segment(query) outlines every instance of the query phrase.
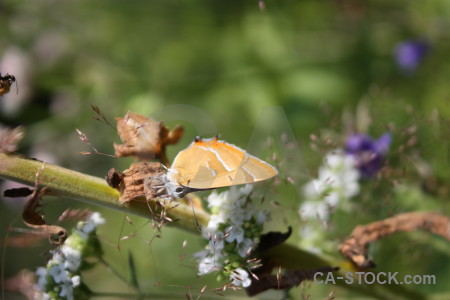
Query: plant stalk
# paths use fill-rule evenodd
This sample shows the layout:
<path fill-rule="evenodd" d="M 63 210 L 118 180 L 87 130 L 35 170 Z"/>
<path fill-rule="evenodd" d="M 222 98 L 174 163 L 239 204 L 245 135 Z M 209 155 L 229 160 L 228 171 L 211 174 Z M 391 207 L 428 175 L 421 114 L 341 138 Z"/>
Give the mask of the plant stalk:
<path fill-rule="evenodd" d="M 148 205 L 145 201 L 133 201 L 128 205 L 119 205 L 119 192 L 115 189 L 109 186 L 104 179 L 84 174 L 54 165 L 36 160 L 29 159 L 15 154 L 8 154 L 0 153 L 0 177 L 32 186 L 38 185 L 43 187 L 47 187 L 51 193 L 58 196 L 114 209 L 148 218 L 152 218 Z M 206 226 L 209 220 L 209 214 L 204 211 L 196 210 L 194 216 L 191 206 L 178 202 L 176 206 L 172 205 L 167 211 L 167 216 L 172 219 L 179 221 L 167 223 L 171 225 L 194 233 L 199 233 L 196 220 L 200 226 Z"/>

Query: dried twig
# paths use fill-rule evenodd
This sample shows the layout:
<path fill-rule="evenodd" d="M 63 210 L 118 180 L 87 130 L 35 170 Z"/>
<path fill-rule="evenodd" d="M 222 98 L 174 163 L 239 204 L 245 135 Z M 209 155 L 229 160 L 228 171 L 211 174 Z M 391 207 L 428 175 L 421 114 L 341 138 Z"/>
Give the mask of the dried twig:
<path fill-rule="evenodd" d="M 90 105 L 92 109 L 98 116 L 99 117 L 93 117 L 94 119 L 98 121 L 103 122 L 109 126 L 109 127 L 114 128 L 111 124 L 107 119 L 105 115 L 103 114 L 98 106 L 91 104 Z"/>
<path fill-rule="evenodd" d="M 432 233 L 440 235 L 450 241 L 450 221 L 448 217 L 432 212 L 414 212 L 410 213 L 403 213 L 390 218 L 368 224 L 364 226 L 357 226 L 353 231 L 350 237 L 344 243 L 340 245 L 340 252 L 347 257 L 360 269 L 365 269 L 376 266 L 372 259 L 367 257 L 367 248 L 368 244 L 400 231 L 404 231 L 408 232 L 420 229 L 426 230 Z"/>
<path fill-rule="evenodd" d="M 81 141 L 85 143 L 89 146 L 94 150 L 93 152 L 83 151 L 79 153 L 85 155 L 98 154 L 111 157 L 115 157 L 115 155 L 99 152 L 91 143 L 89 139 L 86 134 L 77 129 L 76 130 L 77 132 Z"/>

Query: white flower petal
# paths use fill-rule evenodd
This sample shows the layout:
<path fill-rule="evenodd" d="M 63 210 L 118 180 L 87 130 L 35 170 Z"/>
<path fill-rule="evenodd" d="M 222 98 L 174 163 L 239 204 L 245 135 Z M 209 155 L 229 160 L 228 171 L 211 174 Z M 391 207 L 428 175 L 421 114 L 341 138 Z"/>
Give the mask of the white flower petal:
<path fill-rule="evenodd" d="M 198 268 L 199 270 L 198 275 L 200 276 L 211 272 L 215 270 L 216 270 L 216 268 L 221 266 L 220 261 L 219 262 L 220 256 L 218 255 L 209 255 L 211 256 L 207 256 L 200 260 Z"/>
<path fill-rule="evenodd" d="M 57 264 L 59 265 L 54 265 L 50 268 L 49 272 L 50 274 L 53 278 L 56 283 L 59 283 L 67 281 L 68 275 L 69 275 L 65 268 L 64 264 Z"/>
<path fill-rule="evenodd" d="M 239 286 L 247 287 L 251 285 L 251 279 L 249 278 L 249 274 L 244 270 L 242 268 L 238 268 L 234 270 L 230 276 L 230 279 L 233 285 L 238 287 Z"/>
<path fill-rule="evenodd" d="M 47 268 L 43 267 L 39 267 L 36 271 L 36 275 L 38 276 L 37 284 L 37 288 L 42 291 L 44 291 L 47 284 L 47 278 L 48 272 Z"/>
<path fill-rule="evenodd" d="M 316 218 L 320 219 L 321 220 L 326 220 L 328 219 L 329 211 L 328 205 L 324 202 L 320 201 L 306 201 L 301 204 L 300 210 L 300 214 L 303 219 Z"/>
<path fill-rule="evenodd" d="M 68 300 L 72 300 L 74 299 L 73 294 L 73 286 L 71 281 L 67 282 L 64 282 L 64 283 L 60 285 L 60 292 L 59 296 L 64 297 Z"/>
<path fill-rule="evenodd" d="M 303 192 L 307 200 L 301 205 L 300 210 L 303 217 L 312 217 L 317 214 L 320 219 L 324 220 L 328 219 L 329 211 L 329 207 L 337 207 L 340 201 L 348 199 L 355 196 L 359 193 L 360 186 L 358 181 L 360 176 L 359 172 L 356 168 L 354 158 L 346 155 L 342 150 L 339 149 L 327 154 L 324 159 L 324 163 L 319 169 L 319 177 L 307 183 L 303 188 Z M 312 203 L 314 199 L 319 203 Z"/>
<path fill-rule="evenodd" d="M 95 212 L 91 214 L 88 220 L 88 222 L 91 222 L 95 224 L 96 226 L 104 224 L 106 222 L 104 218 L 102 218 L 100 213 L 96 212 Z"/>
<path fill-rule="evenodd" d="M 230 243 L 234 241 L 235 239 L 238 244 L 242 242 L 244 238 L 244 230 L 242 227 L 234 226 L 230 226 L 224 231 L 227 232 L 228 232 L 228 236 L 226 237 L 226 241 L 230 242 Z"/>
<path fill-rule="evenodd" d="M 80 285 L 81 281 L 81 277 L 78 275 L 74 276 L 71 279 L 71 280 L 73 287 L 78 287 Z"/>
<path fill-rule="evenodd" d="M 63 253 L 65 259 L 64 264 L 66 269 L 72 271 L 76 271 L 79 267 L 81 263 L 81 252 L 78 250 L 66 245 L 65 245 L 61 248 L 61 252 Z"/>

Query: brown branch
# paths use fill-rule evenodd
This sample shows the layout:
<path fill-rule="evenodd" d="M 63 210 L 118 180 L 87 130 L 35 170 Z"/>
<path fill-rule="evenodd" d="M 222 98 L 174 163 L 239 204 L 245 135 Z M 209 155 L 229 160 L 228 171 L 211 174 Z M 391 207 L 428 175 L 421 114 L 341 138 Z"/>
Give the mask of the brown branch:
<path fill-rule="evenodd" d="M 340 252 L 354 263 L 357 268 L 366 269 L 375 266 L 373 260 L 367 257 L 367 248 L 369 243 L 376 241 L 384 237 L 389 236 L 397 232 L 403 231 L 408 232 L 421 229 L 426 230 L 432 233 L 442 236 L 450 241 L 450 221 L 448 217 L 432 212 L 413 212 L 409 213 L 403 213 L 390 218 L 368 224 L 364 226 L 357 226 L 353 231 L 350 237 L 344 243 L 340 245 Z"/>

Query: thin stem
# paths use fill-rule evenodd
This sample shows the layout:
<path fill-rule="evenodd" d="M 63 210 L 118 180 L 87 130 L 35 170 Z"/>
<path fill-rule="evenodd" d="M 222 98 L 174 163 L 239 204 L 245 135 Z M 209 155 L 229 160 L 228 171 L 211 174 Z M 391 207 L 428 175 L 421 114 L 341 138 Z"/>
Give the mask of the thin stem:
<path fill-rule="evenodd" d="M 123 282 L 128 286 L 130 285 L 130 282 L 120 273 L 115 269 L 107 262 L 104 260 L 102 256 L 99 256 L 98 258 L 101 263 L 112 273 L 119 279 Z"/>

